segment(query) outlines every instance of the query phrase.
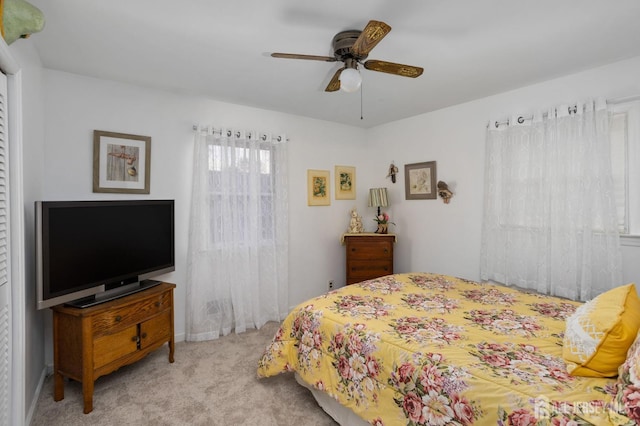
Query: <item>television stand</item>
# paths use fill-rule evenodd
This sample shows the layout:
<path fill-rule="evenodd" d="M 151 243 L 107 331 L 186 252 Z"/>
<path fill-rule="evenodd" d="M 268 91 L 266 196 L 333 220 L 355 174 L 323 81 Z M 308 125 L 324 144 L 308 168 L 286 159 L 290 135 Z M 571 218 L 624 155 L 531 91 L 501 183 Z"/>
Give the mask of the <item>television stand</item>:
<path fill-rule="evenodd" d="M 97 378 L 111 373 L 123 366 L 131 364 L 143 358 L 148 354 L 168 343 L 170 364 L 174 362 L 174 320 L 173 291 L 175 284 L 163 282 L 139 292 L 86 308 L 80 308 L 64 305 L 52 306 L 53 314 L 54 373 L 54 401 L 61 401 L 64 397 L 64 376 L 82 383 L 84 406 L 84 414 L 90 413 L 93 409 L 93 399 L 94 383 Z"/>

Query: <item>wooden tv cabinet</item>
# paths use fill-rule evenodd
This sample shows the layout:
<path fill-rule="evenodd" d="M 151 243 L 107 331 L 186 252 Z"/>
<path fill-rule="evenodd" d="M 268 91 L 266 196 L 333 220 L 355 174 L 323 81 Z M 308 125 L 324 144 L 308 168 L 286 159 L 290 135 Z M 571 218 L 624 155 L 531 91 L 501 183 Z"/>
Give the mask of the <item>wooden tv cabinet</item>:
<path fill-rule="evenodd" d="M 169 347 L 169 362 L 174 363 L 174 321 L 173 290 L 176 284 L 160 283 L 154 287 L 117 299 L 86 308 L 79 308 L 62 305 L 53 306 L 54 379 L 54 401 L 61 401 L 64 397 L 64 376 L 82 383 L 84 406 L 84 413 L 90 413 L 93 409 L 93 399 L 94 383 L 98 377 L 109 374 L 123 366 L 134 363 L 167 343 Z"/>

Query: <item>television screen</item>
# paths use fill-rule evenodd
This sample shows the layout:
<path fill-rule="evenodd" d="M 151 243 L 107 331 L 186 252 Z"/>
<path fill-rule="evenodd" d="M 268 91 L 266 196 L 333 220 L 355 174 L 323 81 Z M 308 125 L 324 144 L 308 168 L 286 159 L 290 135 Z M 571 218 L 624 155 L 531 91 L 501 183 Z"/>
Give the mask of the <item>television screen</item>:
<path fill-rule="evenodd" d="M 38 308 L 40 309 L 123 286 L 163 273 L 174 270 L 174 200 L 136 200 L 132 201 L 82 201 L 36 202 L 36 219 L 38 279 Z"/>

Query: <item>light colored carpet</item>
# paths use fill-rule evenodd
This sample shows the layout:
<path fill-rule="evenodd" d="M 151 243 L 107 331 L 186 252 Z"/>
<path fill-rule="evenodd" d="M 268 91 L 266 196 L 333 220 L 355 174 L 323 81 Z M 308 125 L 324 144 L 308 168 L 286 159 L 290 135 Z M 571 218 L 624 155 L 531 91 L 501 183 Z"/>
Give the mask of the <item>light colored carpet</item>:
<path fill-rule="evenodd" d="M 328 425 L 337 425 L 318 405 L 308 390 L 297 384 L 292 374 L 288 373 L 265 379 L 258 379 L 256 373 L 258 359 L 278 328 L 278 323 L 270 322 L 260 329 L 226 336 L 217 340 L 205 342 L 183 342 L 176 344 L 174 364 L 168 363 L 168 349 L 166 345 L 135 364 L 124 367 L 96 381 L 93 399 L 94 410 L 88 414 L 83 414 L 81 383 L 65 380 L 65 398 L 58 402 L 53 401 L 53 377 L 46 378 L 31 425 L 119 425 Z"/>

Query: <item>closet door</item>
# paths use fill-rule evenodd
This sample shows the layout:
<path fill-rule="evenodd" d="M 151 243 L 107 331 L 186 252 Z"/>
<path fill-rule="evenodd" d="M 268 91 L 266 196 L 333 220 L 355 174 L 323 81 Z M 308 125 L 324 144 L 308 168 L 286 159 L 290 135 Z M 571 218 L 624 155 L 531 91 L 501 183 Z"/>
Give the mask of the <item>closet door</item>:
<path fill-rule="evenodd" d="M 7 120 L 7 77 L 0 72 L 0 425 L 10 425 L 11 395 L 10 391 L 11 381 L 11 302 L 10 286 L 8 281 L 9 273 L 9 249 L 8 184 L 8 143 Z"/>

